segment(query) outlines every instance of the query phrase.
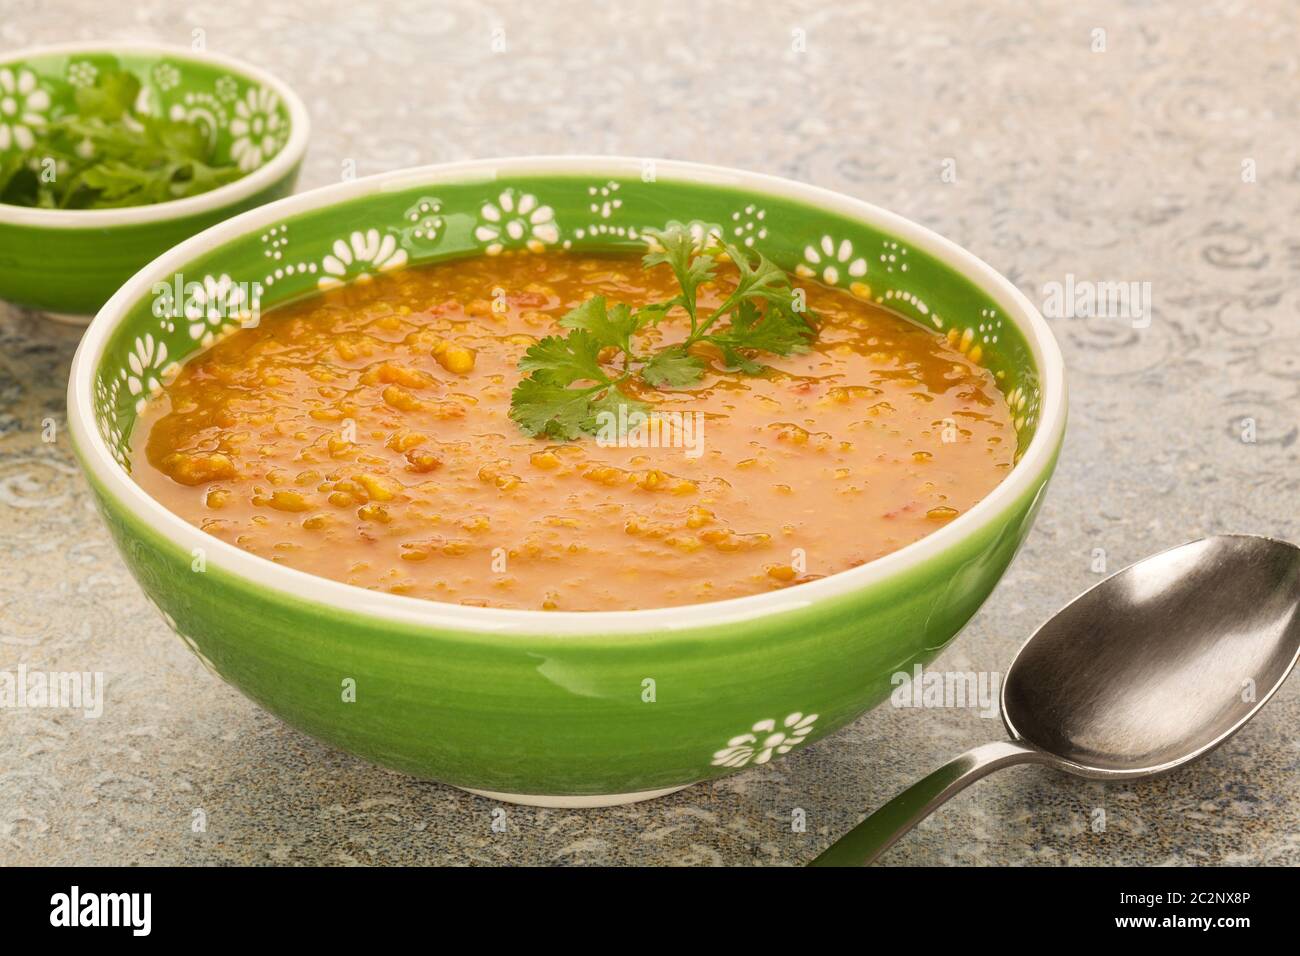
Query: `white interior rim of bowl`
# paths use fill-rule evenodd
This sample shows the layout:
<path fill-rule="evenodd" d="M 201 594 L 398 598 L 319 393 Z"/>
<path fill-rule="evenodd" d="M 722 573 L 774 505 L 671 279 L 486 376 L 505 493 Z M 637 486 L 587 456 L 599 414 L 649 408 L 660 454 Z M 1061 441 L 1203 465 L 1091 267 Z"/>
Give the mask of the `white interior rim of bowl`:
<path fill-rule="evenodd" d="M 203 50 L 139 42 L 72 43 L 28 48 L 0 55 L 0 67 L 20 61 L 49 56 L 81 54 L 143 54 L 217 65 L 272 89 L 285 104 L 290 116 L 290 135 L 288 141 L 271 160 L 235 181 L 201 194 L 161 203 L 117 209 L 57 210 L 26 207 L 0 203 L 0 224 L 57 228 L 100 228 L 164 221 L 206 212 L 239 202 L 266 188 L 288 173 L 304 156 L 310 135 L 310 120 L 304 103 L 285 83 L 266 71 L 228 56 Z"/>
<path fill-rule="evenodd" d="M 1045 320 L 1024 295 L 983 261 L 934 232 L 878 207 L 831 191 L 772 176 L 677 161 L 655 160 L 656 177 L 690 183 L 712 183 L 788 199 L 869 223 L 931 255 L 982 288 L 1016 324 L 1028 343 L 1039 374 L 1042 399 L 1035 436 L 1010 473 L 970 510 L 921 539 L 866 564 L 790 588 L 719 601 L 654 609 L 599 611 L 550 611 L 473 607 L 369 590 L 277 564 L 206 534 L 148 496 L 115 459 L 94 424 L 93 379 L 108 340 L 133 303 L 148 295 L 156 278 L 171 274 L 203 253 L 287 217 L 370 195 L 417 187 L 492 181 L 530 175 L 640 176 L 644 159 L 602 156 L 555 156 L 479 160 L 396 171 L 317 189 L 256 208 L 210 228 L 173 248 L 137 273 L 104 305 L 85 333 L 72 364 L 69 385 L 69 427 L 87 465 L 108 491 L 141 522 L 151 526 L 187 551 L 203 547 L 209 563 L 256 586 L 278 591 L 296 599 L 400 623 L 483 634 L 518 635 L 604 634 L 686 630 L 739 622 L 795 610 L 848 594 L 913 568 L 995 520 L 1045 472 L 1062 436 L 1066 417 L 1066 387 L 1061 352 Z"/>

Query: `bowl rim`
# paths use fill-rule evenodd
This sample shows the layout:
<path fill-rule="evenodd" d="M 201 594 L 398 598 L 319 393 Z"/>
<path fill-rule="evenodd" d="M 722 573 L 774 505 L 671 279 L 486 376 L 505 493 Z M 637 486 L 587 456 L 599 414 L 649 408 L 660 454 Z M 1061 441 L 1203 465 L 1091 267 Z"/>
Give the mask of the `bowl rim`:
<path fill-rule="evenodd" d="M 924 537 L 873 561 L 795 587 L 717 601 L 638 610 L 550 611 L 468 606 L 370 590 L 281 565 L 208 535 L 149 496 L 116 461 L 94 423 L 93 378 L 109 340 L 132 304 L 150 290 L 155 276 L 170 273 L 205 252 L 290 216 L 382 193 L 443 184 L 462 184 L 530 175 L 640 177 L 646 159 L 592 154 L 482 159 L 404 169 L 320 188 L 257 207 L 205 230 L 164 253 L 126 282 L 99 311 L 82 339 L 71 366 L 68 391 L 68 424 L 84 470 L 139 521 L 187 551 L 204 548 L 209 564 L 255 588 L 389 622 L 482 635 L 601 635 L 685 631 L 764 618 L 842 597 L 915 568 L 973 534 L 992 525 L 1049 470 L 1063 437 L 1068 402 L 1062 352 L 1042 315 L 1014 285 L 973 254 L 921 225 L 858 199 L 788 179 L 716 166 L 654 159 L 657 180 L 726 185 L 758 194 L 790 199 L 832 213 L 865 221 L 928 253 L 987 292 L 1024 334 L 1038 372 L 1042 398 L 1037 429 L 1022 457 L 1000 483 L 968 511 Z"/>
<path fill-rule="evenodd" d="M 159 222 L 209 212 L 251 197 L 284 177 L 303 159 L 310 137 L 310 120 L 308 110 L 301 99 L 286 83 L 265 70 L 221 53 L 158 43 L 105 41 L 101 42 L 74 42 L 30 47 L 0 54 L 0 69 L 26 59 L 69 54 L 152 54 L 220 66 L 274 90 L 286 105 L 290 118 L 289 140 L 272 159 L 235 181 L 197 195 L 147 205 L 109 209 L 75 210 L 53 210 L 0 203 L 0 225 L 30 226 L 52 228 L 98 228 Z"/>

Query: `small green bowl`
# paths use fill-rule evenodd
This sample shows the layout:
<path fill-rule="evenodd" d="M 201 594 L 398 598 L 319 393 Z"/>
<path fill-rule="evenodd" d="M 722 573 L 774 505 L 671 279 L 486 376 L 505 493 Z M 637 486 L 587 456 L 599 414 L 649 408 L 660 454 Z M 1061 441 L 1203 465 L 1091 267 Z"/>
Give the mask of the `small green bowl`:
<path fill-rule="evenodd" d="M 1028 531 L 1064 437 L 1067 392 L 1060 352 L 1044 320 L 1022 294 L 977 258 L 927 230 L 866 203 L 790 181 L 708 166 L 603 157 L 551 157 L 481 161 L 402 171 L 317 190 L 250 211 L 186 241 L 139 272 L 103 308 L 84 336 L 70 375 L 69 420 L 75 449 L 111 534 L 137 580 L 170 625 L 213 672 L 295 727 L 376 762 L 506 800 L 558 806 L 602 805 L 642 799 L 773 759 L 837 730 L 889 696 L 892 676 L 936 657 L 986 599 Z M 593 250 L 643 247 L 642 232 L 673 220 L 746 243 L 786 268 L 867 297 L 943 334 L 993 373 L 1014 412 L 1019 460 L 1001 484 L 970 510 L 912 545 L 860 567 L 779 591 L 694 606 L 615 612 L 542 612 L 466 607 L 365 590 L 282 566 L 210 537 L 148 496 L 130 477 L 129 437 L 139 410 L 184 359 L 233 326 L 239 309 L 195 310 L 191 319 L 157 307 L 156 292 L 192 282 L 207 302 L 258 296 L 263 309 L 392 268 L 517 248 Z"/>
<path fill-rule="evenodd" d="M 53 210 L 0 204 L 0 299 L 44 311 L 56 318 L 84 324 L 132 274 L 163 252 L 195 234 L 238 213 L 292 193 L 310 135 L 306 106 L 285 84 L 264 71 L 216 53 L 142 44 L 72 44 L 30 49 L 0 56 L 0 156 L 29 146 L 39 122 L 71 109 L 77 85 L 92 82 L 98 71 L 108 67 L 129 70 L 141 80 L 141 107 L 150 114 L 184 118 L 201 125 L 213 142 L 218 161 L 237 161 L 246 174 L 241 179 L 200 195 L 152 205 L 109 210 Z"/>

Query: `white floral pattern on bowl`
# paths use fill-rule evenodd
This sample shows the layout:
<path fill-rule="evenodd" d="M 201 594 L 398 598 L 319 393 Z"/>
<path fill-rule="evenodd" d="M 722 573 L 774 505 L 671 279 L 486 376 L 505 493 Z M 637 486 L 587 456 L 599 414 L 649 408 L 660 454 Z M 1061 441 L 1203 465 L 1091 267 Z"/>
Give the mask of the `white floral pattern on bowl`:
<path fill-rule="evenodd" d="M 422 196 L 418 202 L 407 208 L 403 215 L 406 223 L 401 232 L 401 245 L 414 251 L 433 247 L 444 230 L 445 221 L 441 214 L 442 204 L 436 197 Z"/>
<path fill-rule="evenodd" d="M 217 97 L 224 102 L 232 102 L 238 97 L 239 85 L 237 80 L 232 76 L 227 75 L 221 77 L 216 81 L 214 86 Z"/>
<path fill-rule="evenodd" d="M 845 239 L 836 244 L 831 236 L 825 234 L 820 240 L 820 251 L 810 244 L 806 247 L 804 253 L 804 261 L 796 267 L 796 274 L 806 278 L 820 277 L 827 285 L 838 285 L 842 268 L 851 279 L 858 279 L 866 275 L 868 268 L 867 260 L 860 256 L 854 258 L 852 241 Z"/>
<path fill-rule="evenodd" d="M 176 363 L 168 363 L 168 350 L 166 344 L 160 340 L 155 340 L 151 332 L 135 339 L 133 349 L 127 356 L 129 372 L 125 381 L 131 395 L 139 397 L 136 406 L 138 412 L 142 411 L 148 398 L 158 393 L 164 384 L 179 367 Z"/>
<path fill-rule="evenodd" d="M 540 252 L 548 245 L 556 243 L 560 238 L 552 207 L 540 203 L 536 196 L 508 188 L 497 197 L 496 202 L 487 202 L 480 209 L 481 221 L 474 234 L 478 241 L 485 243 L 484 252 L 489 255 L 498 255 L 508 244 L 522 244 L 532 252 Z"/>
<path fill-rule="evenodd" d="M 367 281 L 374 273 L 397 268 L 405 264 L 408 258 L 406 250 L 398 248 L 396 237 L 390 234 L 381 235 L 378 229 L 372 228 L 363 233 L 359 231 L 352 232 L 347 243 L 340 238 L 333 243 L 332 253 L 323 259 L 321 267 L 326 274 L 318 280 L 318 286 L 323 289 L 340 286 L 348 281 Z"/>
<path fill-rule="evenodd" d="M 33 127 L 40 127 L 45 121 L 45 113 L 52 103 L 48 92 L 38 86 L 36 76 L 29 70 L 23 69 L 13 70 L 4 66 L 0 71 L 0 152 L 4 152 L 13 147 L 24 150 L 31 148 L 35 142 Z"/>
<path fill-rule="evenodd" d="M 127 465 L 124 436 L 118 422 L 118 414 L 117 403 L 121 385 L 125 378 L 126 373 L 123 369 L 120 378 L 107 379 L 101 375 L 97 378 L 95 386 L 97 422 L 100 433 L 110 448 L 115 459 L 121 464 Z"/>
<path fill-rule="evenodd" d="M 210 145 L 215 146 L 219 130 L 229 125 L 225 108 L 215 95 L 193 91 L 185 93 L 182 102 L 173 103 L 169 109 L 168 114 L 171 119 L 184 121 L 198 125 L 208 139 Z"/>
<path fill-rule="evenodd" d="M 767 239 L 768 231 L 764 223 L 767 211 L 754 204 L 749 204 L 742 210 L 735 211 L 732 215 L 732 220 L 735 224 L 732 228 L 733 240 L 742 243 L 747 247 L 752 248 L 757 240 Z"/>
<path fill-rule="evenodd" d="M 777 729 L 775 719 L 770 718 L 756 722 L 750 732 L 731 738 L 725 748 L 714 753 L 711 765 L 737 769 L 752 763 L 756 765 L 766 763 L 775 755 L 784 755 L 804 741 L 820 715 L 792 712 L 782 722 L 782 729 Z"/>
<path fill-rule="evenodd" d="M 98 70 L 92 62 L 85 60 L 70 63 L 67 70 L 68 81 L 74 86 L 90 86 L 94 84 L 98 75 Z"/>
<path fill-rule="evenodd" d="M 180 70 L 174 65 L 164 62 L 155 65 L 152 71 L 153 79 L 161 90 L 169 91 L 179 85 L 181 78 Z"/>
<path fill-rule="evenodd" d="M 235 115 L 230 124 L 230 131 L 233 138 L 230 155 L 244 172 L 255 170 L 282 148 L 287 137 L 288 129 L 279 112 L 279 97 L 272 91 L 263 87 L 248 90 L 244 98 L 234 104 Z"/>
<path fill-rule="evenodd" d="M 208 274 L 203 278 L 200 289 L 196 289 L 185 304 L 184 313 L 189 325 L 190 338 L 200 341 L 201 346 L 206 347 L 214 341 L 217 333 L 226 325 L 240 320 L 248 313 L 244 287 L 236 284 L 230 275 L 223 273 L 219 278 Z"/>

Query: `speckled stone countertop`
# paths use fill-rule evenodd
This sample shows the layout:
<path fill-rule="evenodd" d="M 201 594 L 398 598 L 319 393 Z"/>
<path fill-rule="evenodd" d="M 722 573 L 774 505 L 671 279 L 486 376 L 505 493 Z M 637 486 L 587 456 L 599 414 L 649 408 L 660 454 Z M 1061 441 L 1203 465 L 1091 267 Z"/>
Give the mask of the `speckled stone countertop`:
<path fill-rule="evenodd" d="M 1300 98 L 1300 38 L 1291 1 L 1106 5 L 925 2 L 768 4 L 663 0 L 652 4 L 421 2 L 287 2 L 133 3 L 129 12 L 84 0 L 0 0 L 0 51 L 76 39 L 144 39 L 188 45 L 193 37 L 274 71 L 305 96 L 315 127 L 300 186 L 335 182 L 348 162 L 362 175 L 420 163 L 537 152 L 606 152 L 697 160 L 788 176 L 864 198 L 928 225 L 977 253 L 1041 305 L 1046 283 L 1076 279 L 1150 282 L 1153 317 L 1144 330 L 1112 319 L 1054 320 L 1071 376 L 1072 419 L 1057 475 L 1029 541 L 988 603 L 934 666 L 943 670 L 1003 671 L 1023 637 L 1064 602 L 1094 582 L 1100 556 L 1111 571 L 1163 547 L 1216 531 L 1251 531 L 1300 540 Z M 964 748 L 1000 736 L 1001 723 L 969 709 L 881 709 L 775 763 L 642 805 L 579 812 L 508 807 L 505 833 L 492 831 L 493 802 L 374 767 L 298 734 L 210 676 L 153 613 L 109 543 L 63 436 L 42 442 L 42 421 L 64 422 L 64 383 L 79 332 L 0 304 L 0 669 L 103 670 L 108 679 L 104 714 L 95 721 L 64 711 L 0 711 L 0 863 L 803 864 L 871 808 Z M 1007 770 L 956 797 L 884 858 L 894 864 L 1300 863 L 1300 681 L 1293 680 L 1245 731 L 1207 759 L 1157 782 L 1101 786 L 1031 767 Z M 794 807 L 806 811 L 806 832 L 791 832 Z M 191 832 L 195 809 L 206 814 L 206 833 Z M 1243 419 L 1253 420 L 1255 442 L 1243 442 Z"/>

